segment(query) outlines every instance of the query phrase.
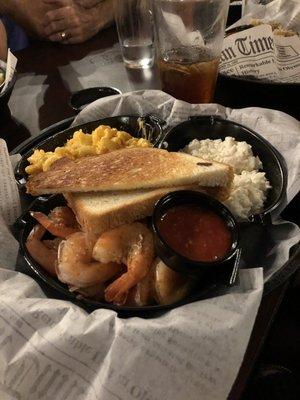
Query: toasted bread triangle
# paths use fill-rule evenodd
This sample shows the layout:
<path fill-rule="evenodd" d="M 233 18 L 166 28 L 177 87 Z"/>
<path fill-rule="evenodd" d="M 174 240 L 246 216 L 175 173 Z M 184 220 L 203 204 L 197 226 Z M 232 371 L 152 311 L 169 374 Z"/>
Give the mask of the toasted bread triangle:
<path fill-rule="evenodd" d="M 49 170 L 30 177 L 27 186 L 27 192 L 34 195 L 57 193 L 104 191 L 134 190 L 141 189 L 152 189 L 176 186 L 195 185 L 213 187 L 217 186 L 226 187 L 231 184 L 233 174 L 230 166 L 215 162 L 208 162 L 184 153 L 174 152 L 153 148 L 130 148 L 114 151 L 106 154 L 78 159 L 74 161 L 64 158 L 55 162 Z"/>

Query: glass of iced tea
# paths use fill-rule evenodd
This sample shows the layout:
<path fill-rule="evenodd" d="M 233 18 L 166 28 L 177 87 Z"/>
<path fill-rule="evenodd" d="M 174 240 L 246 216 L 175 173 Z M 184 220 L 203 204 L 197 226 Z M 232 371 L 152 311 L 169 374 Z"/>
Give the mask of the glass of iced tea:
<path fill-rule="evenodd" d="M 219 59 L 221 53 L 229 4 L 229 0 L 154 0 L 154 15 L 156 35 L 157 62 L 161 78 L 162 90 L 179 99 L 192 103 L 207 103 L 213 100 L 218 71 Z"/>

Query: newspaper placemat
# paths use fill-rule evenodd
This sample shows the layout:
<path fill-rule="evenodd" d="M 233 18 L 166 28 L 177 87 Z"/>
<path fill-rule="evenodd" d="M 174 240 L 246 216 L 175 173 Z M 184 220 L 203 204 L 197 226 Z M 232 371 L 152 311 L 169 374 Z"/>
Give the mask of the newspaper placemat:
<path fill-rule="evenodd" d="M 115 312 L 101 309 L 88 314 L 78 307 L 67 301 L 47 299 L 34 280 L 13 270 L 17 253 L 17 244 L 9 231 L 7 219 L 2 217 L 0 226 L 0 399 L 25 399 L 38 400 L 71 398 L 89 400 L 154 400 L 158 399 L 191 400 L 206 399 L 224 400 L 228 395 L 242 362 L 262 296 L 263 282 L 262 268 L 253 268 L 240 271 L 239 285 L 230 289 L 220 288 L 213 298 L 189 304 L 149 319 L 136 318 L 120 319 Z M 232 110 L 216 105 L 195 106 L 180 102 L 161 92 L 148 91 L 104 99 L 96 102 L 83 111 L 78 117 L 76 123 L 80 123 L 110 115 L 151 112 L 166 119 L 169 125 L 178 123 L 188 115 L 210 114 L 219 115 L 250 126 L 265 136 L 277 137 L 276 129 L 283 128 L 286 134 L 280 143 L 284 151 L 293 151 L 294 161 L 288 160 L 291 168 L 288 195 L 291 199 L 300 185 L 297 164 L 300 135 L 296 121 L 282 113 L 259 109 Z M 18 197 L 10 166 L 0 169 L 6 192 L 1 192 L 0 203 L 6 214 L 11 203 L 10 215 L 17 215 Z M 284 247 L 286 257 L 290 245 L 300 230 L 280 242 L 280 253 Z M 7 150 L 2 140 L 0 146 L 3 159 L 8 160 Z M 275 244 L 274 252 L 280 256 Z"/>
<path fill-rule="evenodd" d="M 114 311 L 98 310 L 89 314 L 67 301 L 47 299 L 34 280 L 14 270 L 18 247 L 3 217 L 0 222 L 0 399 L 63 399 L 71 396 L 75 399 L 101 400 L 130 399 L 142 398 L 152 400 L 164 398 L 185 399 L 198 399 L 200 391 L 205 399 L 224 399 L 228 394 L 240 367 L 261 299 L 263 280 L 261 268 L 241 271 L 239 285 L 233 289 L 220 290 L 213 299 L 194 303 L 173 310 L 151 319 L 132 318 L 120 319 Z M 11 215 L 17 214 L 15 205 L 18 199 L 12 168 L 8 165 L 1 172 L 5 190 L 1 192 L 0 203 L 6 214 L 9 206 Z M 4 141 L 0 141 L 1 166 L 9 160 Z"/>

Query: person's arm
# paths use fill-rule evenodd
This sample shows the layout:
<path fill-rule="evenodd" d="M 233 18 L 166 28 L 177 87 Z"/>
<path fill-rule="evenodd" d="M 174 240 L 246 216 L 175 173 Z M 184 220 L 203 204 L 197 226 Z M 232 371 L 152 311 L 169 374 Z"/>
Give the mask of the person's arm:
<path fill-rule="evenodd" d="M 45 16 L 43 21 L 45 30 L 44 31 L 48 39 L 52 41 L 59 41 L 63 43 L 81 43 L 92 37 L 102 29 L 108 26 L 113 20 L 114 11 L 113 10 L 113 0 L 43 0 L 44 4 L 52 7 L 52 10 L 48 11 Z"/>
<path fill-rule="evenodd" d="M 5 28 L 3 24 L 0 19 L 0 60 L 6 61 L 7 53 L 7 37 Z"/>

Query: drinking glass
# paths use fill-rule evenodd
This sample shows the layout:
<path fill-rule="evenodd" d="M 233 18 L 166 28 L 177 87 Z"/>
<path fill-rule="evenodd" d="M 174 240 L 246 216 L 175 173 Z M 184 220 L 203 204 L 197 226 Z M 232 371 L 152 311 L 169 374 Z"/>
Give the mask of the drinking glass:
<path fill-rule="evenodd" d="M 125 65 L 131 68 L 147 68 L 152 66 L 154 61 L 154 33 L 152 13 L 152 0 L 115 0 L 115 19 L 123 58 Z"/>
<path fill-rule="evenodd" d="M 207 103 L 213 100 L 218 70 L 219 61 L 221 53 L 229 4 L 229 0 L 154 0 L 154 15 L 156 35 L 157 62 L 161 79 L 162 89 L 176 98 L 192 103 Z"/>

